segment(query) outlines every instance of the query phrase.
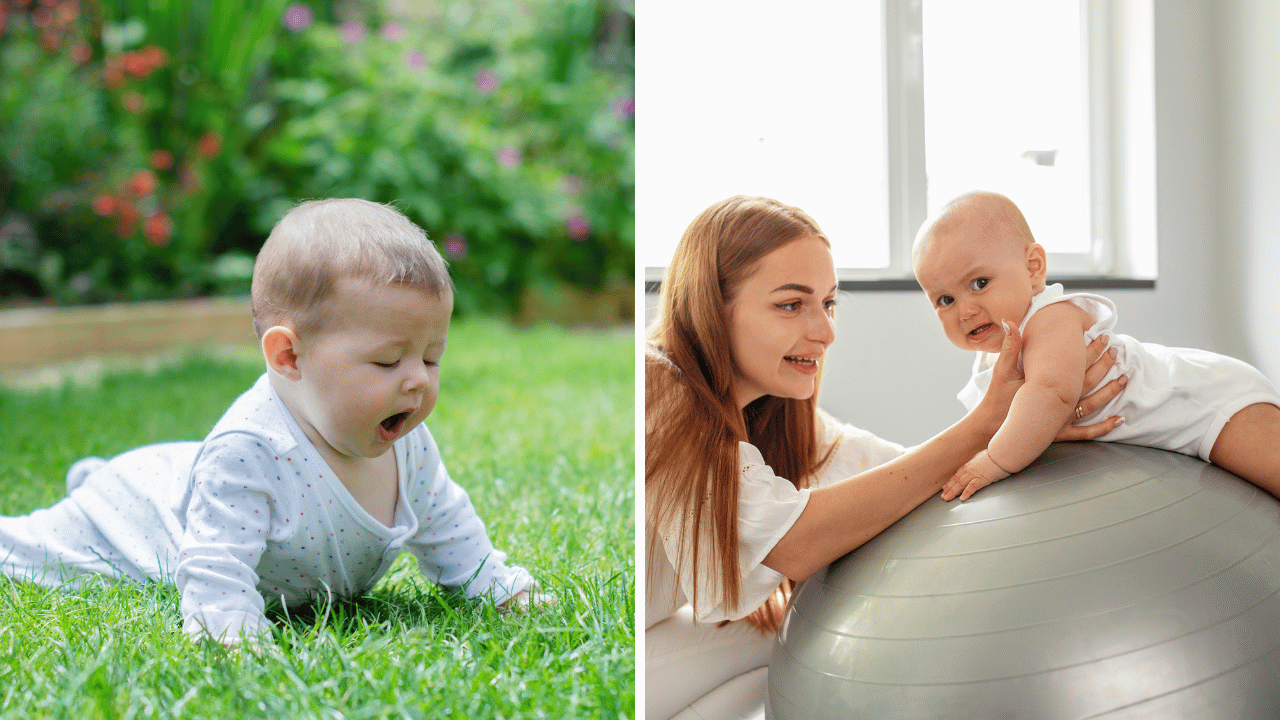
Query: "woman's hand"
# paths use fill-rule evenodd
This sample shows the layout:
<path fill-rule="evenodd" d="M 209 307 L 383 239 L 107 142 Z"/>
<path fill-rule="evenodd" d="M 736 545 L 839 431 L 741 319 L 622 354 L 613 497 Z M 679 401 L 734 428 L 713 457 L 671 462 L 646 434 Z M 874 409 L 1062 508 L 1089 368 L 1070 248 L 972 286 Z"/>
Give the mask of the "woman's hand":
<path fill-rule="evenodd" d="M 984 412 L 989 433 L 993 436 L 1003 423 L 1015 395 L 1024 383 L 1024 375 L 1019 368 L 1018 360 L 1021 348 L 1021 338 L 1019 330 L 1002 321 L 1005 336 L 998 359 L 993 367 L 989 386 L 977 408 Z"/>
<path fill-rule="evenodd" d="M 1090 440 L 1106 434 L 1125 421 L 1116 415 L 1088 425 L 1077 426 L 1072 423 L 1098 411 L 1119 394 L 1127 383 L 1128 378 L 1122 375 L 1100 387 L 1095 387 L 1116 362 L 1117 349 L 1106 350 L 1108 337 L 1102 334 L 1088 346 L 1089 356 L 1095 358 L 1086 370 L 1077 409 L 1056 437 L 1054 441 L 1069 441 Z"/>

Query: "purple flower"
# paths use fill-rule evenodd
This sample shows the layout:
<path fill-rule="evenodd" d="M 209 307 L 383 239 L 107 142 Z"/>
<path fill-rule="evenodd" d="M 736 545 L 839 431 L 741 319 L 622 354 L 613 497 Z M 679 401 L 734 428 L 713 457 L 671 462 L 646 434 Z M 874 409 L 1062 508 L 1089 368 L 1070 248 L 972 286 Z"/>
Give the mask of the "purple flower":
<path fill-rule="evenodd" d="M 421 50 L 412 50 L 406 54 L 405 61 L 408 67 L 415 70 L 420 70 L 426 68 L 428 64 L 426 56 Z"/>
<path fill-rule="evenodd" d="M 567 219 L 566 225 L 570 236 L 574 241 L 582 242 L 588 239 L 591 233 L 591 229 L 588 221 L 581 213 L 577 213 Z"/>
<path fill-rule="evenodd" d="M 578 193 L 582 190 L 583 182 L 580 176 L 572 174 L 565 174 L 561 180 L 563 193 L 569 195 L 574 195 Z"/>
<path fill-rule="evenodd" d="M 629 96 L 616 99 L 613 103 L 613 109 L 616 115 L 621 119 L 625 120 L 634 117 L 635 113 L 635 98 Z"/>
<path fill-rule="evenodd" d="M 399 42 L 405 37 L 405 27 L 401 22 L 385 22 L 381 27 L 380 32 L 382 38 L 390 42 Z"/>
<path fill-rule="evenodd" d="M 495 156 L 496 160 L 501 164 L 508 167 L 514 167 L 521 163 L 523 155 L 519 149 L 509 146 L 504 146 L 496 151 Z"/>
<path fill-rule="evenodd" d="M 444 243 L 445 251 L 448 256 L 455 259 L 459 259 L 465 256 L 468 247 L 464 236 L 456 232 L 446 235 Z"/>
<path fill-rule="evenodd" d="M 294 2 L 287 7 L 283 20 L 285 27 L 294 32 L 300 31 L 310 26 L 314 20 L 314 14 L 312 9 L 306 3 Z"/>
<path fill-rule="evenodd" d="M 486 69 L 476 73 L 474 80 L 475 86 L 482 95 L 489 95 L 494 92 L 498 84 L 498 77 L 492 70 Z"/>
<path fill-rule="evenodd" d="M 349 21 L 341 24 L 339 29 L 339 33 L 343 40 L 351 44 L 355 44 L 360 42 L 364 39 L 366 32 L 364 26 L 355 22 Z"/>

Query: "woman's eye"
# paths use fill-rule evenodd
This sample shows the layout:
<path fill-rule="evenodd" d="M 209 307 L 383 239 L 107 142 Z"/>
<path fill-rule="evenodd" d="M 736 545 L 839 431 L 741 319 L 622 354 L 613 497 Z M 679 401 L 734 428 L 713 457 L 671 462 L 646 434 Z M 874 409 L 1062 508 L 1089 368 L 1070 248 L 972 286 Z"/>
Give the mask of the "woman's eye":
<path fill-rule="evenodd" d="M 937 305 L 941 307 L 945 307 L 951 305 L 954 301 L 954 297 L 947 295 L 943 295 L 945 296 L 940 296 L 937 300 Z"/>
<path fill-rule="evenodd" d="M 976 290 L 982 290 L 989 284 L 990 280 L 987 278 L 976 278 L 971 282 L 971 286 Z"/>
<path fill-rule="evenodd" d="M 832 312 L 835 308 L 837 304 L 837 299 L 831 299 L 824 302 L 824 308 L 828 313 Z"/>
<path fill-rule="evenodd" d="M 802 303 L 799 301 L 795 301 L 793 302 L 780 304 L 776 306 L 784 311 L 793 312 L 799 309 Z"/>

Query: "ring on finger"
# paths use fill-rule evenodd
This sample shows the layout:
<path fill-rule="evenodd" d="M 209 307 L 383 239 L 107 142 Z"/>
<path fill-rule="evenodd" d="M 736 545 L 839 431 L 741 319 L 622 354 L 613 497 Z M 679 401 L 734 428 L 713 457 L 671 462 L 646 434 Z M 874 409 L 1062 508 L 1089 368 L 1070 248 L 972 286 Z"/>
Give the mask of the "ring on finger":
<path fill-rule="evenodd" d="M 1085 414 L 1081 406 L 1077 405 L 1075 408 L 1074 413 L 1077 420 L 1083 419 Z"/>

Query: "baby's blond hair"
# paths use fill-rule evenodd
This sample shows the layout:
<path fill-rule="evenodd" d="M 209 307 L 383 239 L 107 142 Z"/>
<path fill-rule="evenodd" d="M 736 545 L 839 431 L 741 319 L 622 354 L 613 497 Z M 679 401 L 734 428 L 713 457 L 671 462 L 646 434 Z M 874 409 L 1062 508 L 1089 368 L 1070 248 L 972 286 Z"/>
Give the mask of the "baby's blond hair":
<path fill-rule="evenodd" d="M 1004 195 L 988 191 L 970 191 L 949 201 L 933 216 L 924 223 L 917 234 L 912 250 L 913 265 L 917 263 L 925 247 L 939 236 L 946 236 L 965 226 L 973 228 L 980 237 L 988 239 L 1002 238 L 1018 242 L 1023 249 L 1036 241 L 1023 214 L 1014 202 Z"/>
<path fill-rule="evenodd" d="M 404 284 L 419 287 L 442 299 L 452 294 L 453 287 L 445 262 L 425 232 L 393 207 L 360 199 L 330 199 L 302 202 L 278 221 L 256 258 L 251 290 L 255 330 L 260 338 L 268 328 L 288 321 L 301 336 L 319 329 L 325 320 L 325 304 L 340 277 L 364 278 L 377 285 Z"/>

